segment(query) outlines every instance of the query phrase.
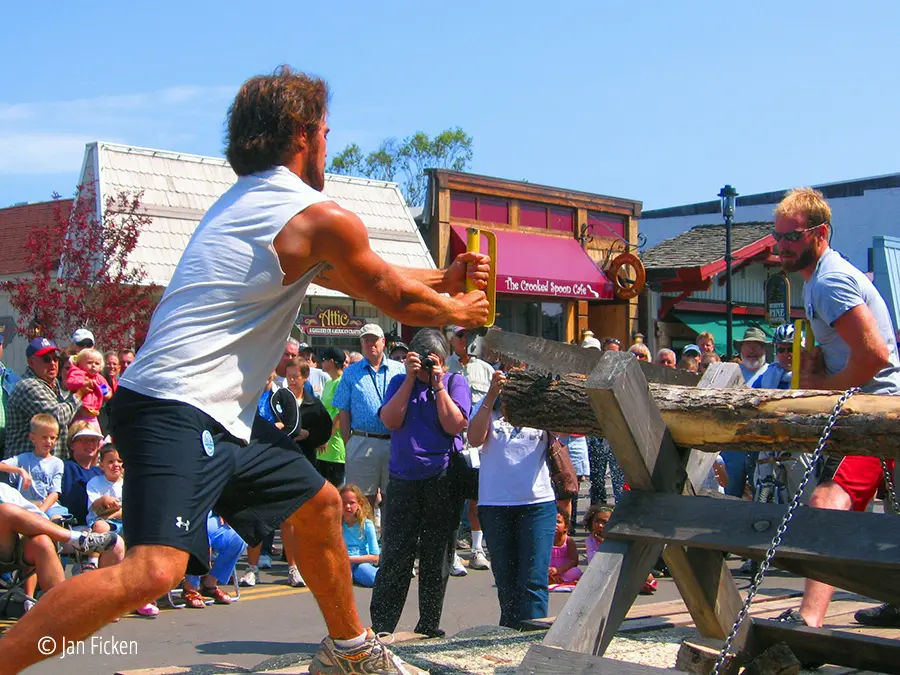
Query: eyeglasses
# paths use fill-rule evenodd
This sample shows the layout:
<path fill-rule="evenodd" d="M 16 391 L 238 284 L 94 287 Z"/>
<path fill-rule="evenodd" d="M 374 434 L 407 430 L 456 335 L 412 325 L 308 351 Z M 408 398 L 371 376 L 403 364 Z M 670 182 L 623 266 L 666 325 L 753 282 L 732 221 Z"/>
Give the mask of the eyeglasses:
<path fill-rule="evenodd" d="M 793 347 L 792 346 L 784 347 L 780 347 L 780 346 L 776 348 L 778 354 L 779 353 L 789 353 L 793 351 Z"/>
<path fill-rule="evenodd" d="M 42 360 L 45 364 L 49 364 L 54 362 L 58 362 L 60 360 L 60 356 L 55 353 L 42 356 Z"/>
<path fill-rule="evenodd" d="M 784 233 L 780 233 L 773 230 L 772 235 L 776 243 L 784 240 L 793 243 L 800 241 L 802 239 L 806 232 L 817 228 L 827 223 L 824 223 L 809 227 L 802 230 L 797 230 Z"/>

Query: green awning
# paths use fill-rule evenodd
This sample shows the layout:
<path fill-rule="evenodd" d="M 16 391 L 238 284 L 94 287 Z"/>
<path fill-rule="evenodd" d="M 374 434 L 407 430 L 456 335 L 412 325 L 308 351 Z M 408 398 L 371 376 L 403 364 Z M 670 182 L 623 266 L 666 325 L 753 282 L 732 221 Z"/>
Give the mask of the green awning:
<path fill-rule="evenodd" d="M 727 322 L 725 314 L 692 312 L 672 312 L 675 317 L 697 333 L 708 332 L 714 336 L 717 349 L 720 353 L 725 351 L 727 332 Z M 775 328 L 764 321 L 763 317 L 740 315 L 733 315 L 733 339 L 737 340 L 742 338 L 746 329 L 750 327 L 760 327 L 770 339 L 773 337 Z"/>

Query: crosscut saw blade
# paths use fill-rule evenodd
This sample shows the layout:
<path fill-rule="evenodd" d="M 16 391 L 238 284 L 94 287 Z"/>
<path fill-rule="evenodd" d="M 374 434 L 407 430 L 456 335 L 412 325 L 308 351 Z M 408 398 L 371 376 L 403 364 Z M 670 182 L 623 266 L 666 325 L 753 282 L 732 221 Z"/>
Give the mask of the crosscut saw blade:
<path fill-rule="evenodd" d="M 506 332 L 496 328 L 490 328 L 484 339 L 484 348 L 487 356 L 491 353 L 515 361 L 524 363 L 529 367 L 543 374 L 554 377 L 572 374 L 590 375 L 603 356 L 603 351 L 514 333 Z M 696 387 L 700 380 L 700 375 L 684 370 L 678 370 L 643 361 L 638 361 L 639 366 L 648 382 Z"/>
<path fill-rule="evenodd" d="M 503 331 L 493 327 L 487 333 L 484 340 L 485 349 L 513 361 L 522 362 L 534 369 L 552 377 L 560 376 L 572 373 L 587 375 L 591 373 L 602 356 L 602 351 L 595 349 L 586 349 L 579 346 Z"/>

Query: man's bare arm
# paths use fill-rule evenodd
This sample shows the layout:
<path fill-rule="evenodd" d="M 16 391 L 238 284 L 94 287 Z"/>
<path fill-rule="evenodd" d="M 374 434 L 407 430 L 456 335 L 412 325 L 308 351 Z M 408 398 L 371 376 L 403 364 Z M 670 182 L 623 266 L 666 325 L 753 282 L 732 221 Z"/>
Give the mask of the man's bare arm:
<path fill-rule="evenodd" d="M 839 372 L 832 375 L 802 375 L 801 380 L 801 388 L 845 390 L 851 387 L 864 385 L 884 368 L 890 365 L 888 347 L 878 330 L 877 321 L 867 305 L 861 304 L 846 312 L 834 322 L 834 327 L 842 339 L 849 345 L 851 353 L 845 368 Z"/>
<path fill-rule="evenodd" d="M 394 318 L 409 325 L 440 325 L 453 323 L 469 327 L 483 325 L 487 312 L 487 301 L 482 291 L 446 297 L 416 278 L 411 274 L 389 264 L 372 251 L 365 226 L 356 215 L 330 202 L 312 206 L 293 218 L 275 238 L 274 245 L 285 275 L 285 283 L 292 283 L 316 263 L 327 262 L 332 269 L 317 278 L 326 286 L 366 300 Z M 460 284 L 465 282 L 465 263 Z"/>

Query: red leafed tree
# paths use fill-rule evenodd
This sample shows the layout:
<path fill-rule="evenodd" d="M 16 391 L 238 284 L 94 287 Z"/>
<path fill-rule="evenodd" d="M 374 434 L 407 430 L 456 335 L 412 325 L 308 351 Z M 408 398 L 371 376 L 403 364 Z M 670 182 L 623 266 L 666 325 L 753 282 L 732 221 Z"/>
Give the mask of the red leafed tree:
<path fill-rule="evenodd" d="M 136 247 L 141 231 L 150 221 L 141 205 L 142 193 L 134 194 L 123 192 L 107 196 L 98 217 L 95 186 L 91 185 L 80 186 L 68 216 L 60 203 L 50 224 L 31 229 L 25 241 L 25 261 L 29 274 L 3 283 L 2 288 L 10 293 L 10 302 L 19 315 L 19 331 L 26 334 L 37 329 L 41 335 L 56 339 L 62 346 L 68 343 L 75 329 L 83 327 L 92 330 L 101 348 L 113 348 L 133 345 L 137 336 L 145 331 L 161 289 L 158 285 L 145 284 L 146 273 L 142 266 L 129 260 Z"/>

